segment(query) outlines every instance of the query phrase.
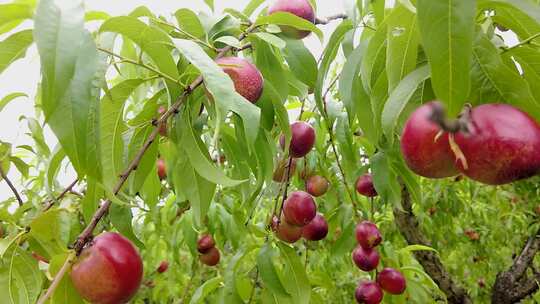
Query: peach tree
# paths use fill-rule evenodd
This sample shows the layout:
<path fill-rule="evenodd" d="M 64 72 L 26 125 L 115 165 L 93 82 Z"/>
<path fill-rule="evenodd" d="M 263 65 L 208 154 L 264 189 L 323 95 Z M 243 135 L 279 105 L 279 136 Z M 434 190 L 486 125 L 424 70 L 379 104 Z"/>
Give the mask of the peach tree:
<path fill-rule="evenodd" d="M 314 0 L 251 0 L 243 10 L 214 11 L 214 0 L 205 0 L 207 12 L 192 11 L 181 4 L 167 15 L 158 15 L 142 5 L 123 17 L 86 9 L 82 0 L 16 0 L 0 5 L 0 74 L 25 57 L 28 49 L 37 47 L 41 72 L 32 116 L 20 116 L 28 124 L 27 146 L 0 141 L 0 181 L 9 187 L 8 199 L 0 203 L 0 303 L 12 303 L 382 303 L 535 303 L 539 301 L 540 200 L 537 174 L 540 170 L 540 6 L 539 0 L 343 0 L 344 13 L 327 17 Z M 27 94 L 11 91 L 0 95 L 0 111 Z M 315 56 L 302 40 L 311 34 L 324 46 L 321 56 Z M 60 180 L 69 171 L 77 178 L 67 185 Z M 44 135 L 53 132 L 57 145 Z"/>

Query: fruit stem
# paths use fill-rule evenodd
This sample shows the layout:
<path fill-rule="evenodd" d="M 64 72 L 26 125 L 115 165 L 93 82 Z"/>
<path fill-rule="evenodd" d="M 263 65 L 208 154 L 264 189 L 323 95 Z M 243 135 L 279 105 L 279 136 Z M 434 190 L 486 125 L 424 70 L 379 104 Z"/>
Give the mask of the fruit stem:
<path fill-rule="evenodd" d="M 290 184 L 290 179 L 291 167 L 293 159 L 292 155 L 291 157 L 290 155 L 288 162 L 286 174 L 285 179 L 285 186 L 281 202 L 280 210 L 278 218 L 278 224 L 280 224 L 281 219 L 281 215 L 283 211 L 284 203 L 287 197 L 288 192 L 288 188 Z"/>
<path fill-rule="evenodd" d="M 431 108 L 432 111 L 428 118 L 428 119 L 439 126 L 441 130 L 445 131 L 449 133 L 456 133 L 461 132 L 466 134 L 470 134 L 471 112 L 471 105 L 465 105 L 462 111 L 459 115 L 457 119 L 449 119 L 446 114 L 444 107 L 441 103 L 437 102 L 433 102 Z"/>
<path fill-rule="evenodd" d="M 37 304 L 44 304 L 52 295 L 58 286 L 60 282 L 65 275 L 65 274 L 70 267 L 72 262 L 76 255 L 76 251 L 71 251 L 73 252 L 70 252 L 64 263 L 58 272 L 55 276 L 51 284 L 44 295 L 37 301 Z"/>

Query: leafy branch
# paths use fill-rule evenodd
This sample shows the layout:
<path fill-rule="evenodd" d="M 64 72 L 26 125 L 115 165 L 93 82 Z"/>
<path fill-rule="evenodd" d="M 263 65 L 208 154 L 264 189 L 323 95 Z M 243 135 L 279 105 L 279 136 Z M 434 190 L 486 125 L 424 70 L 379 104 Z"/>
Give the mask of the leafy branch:
<path fill-rule="evenodd" d="M 55 202 L 60 201 L 68 192 L 72 192 L 73 187 L 77 184 L 79 180 L 77 179 L 75 179 L 69 186 L 65 188 L 63 192 L 62 192 L 55 198 L 48 201 L 48 203 L 46 202 L 43 204 L 47 203 L 47 204 L 43 210 L 43 212 L 47 211 L 48 210 L 54 206 Z"/>

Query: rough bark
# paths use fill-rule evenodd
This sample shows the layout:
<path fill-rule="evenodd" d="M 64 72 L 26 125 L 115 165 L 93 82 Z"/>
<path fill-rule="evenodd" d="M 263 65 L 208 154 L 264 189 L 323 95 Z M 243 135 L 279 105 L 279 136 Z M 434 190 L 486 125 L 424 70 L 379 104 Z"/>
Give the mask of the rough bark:
<path fill-rule="evenodd" d="M 415 251 L 414 254 L 419 263 L 423 266 L 424 270 L 447 296 L 448 303 L 463 304 L 473 303 L 466 290 L 453 280 L 451 276 L 446 269 L 435 252 L 427 251 Z M 432 246 L 421 230 L 418 221 L 413 212 L 411 198 L 407 188 L 403 186 L 402 193 L 402 210 L 395 208 L 394 215 L 397 226 L 409 245 L 415 244 L 428 246 Z"/>

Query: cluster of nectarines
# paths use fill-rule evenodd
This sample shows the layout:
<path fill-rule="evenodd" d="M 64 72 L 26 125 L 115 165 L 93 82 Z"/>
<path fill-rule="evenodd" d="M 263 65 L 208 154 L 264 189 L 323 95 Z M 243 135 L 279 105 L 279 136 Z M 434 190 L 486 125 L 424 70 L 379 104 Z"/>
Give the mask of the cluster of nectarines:
<path fill-rule="evenodd" d="M 199 258 L 202 263 L 208 266 L 214 266 L 218 264 L 220 260 L 220 254 L 219 250 L 215 246 L 215 242 L 213 238 L 208 234 L 203 234 L 199 239 L 197 243 L 197 251 L 201 254 Z"/>

